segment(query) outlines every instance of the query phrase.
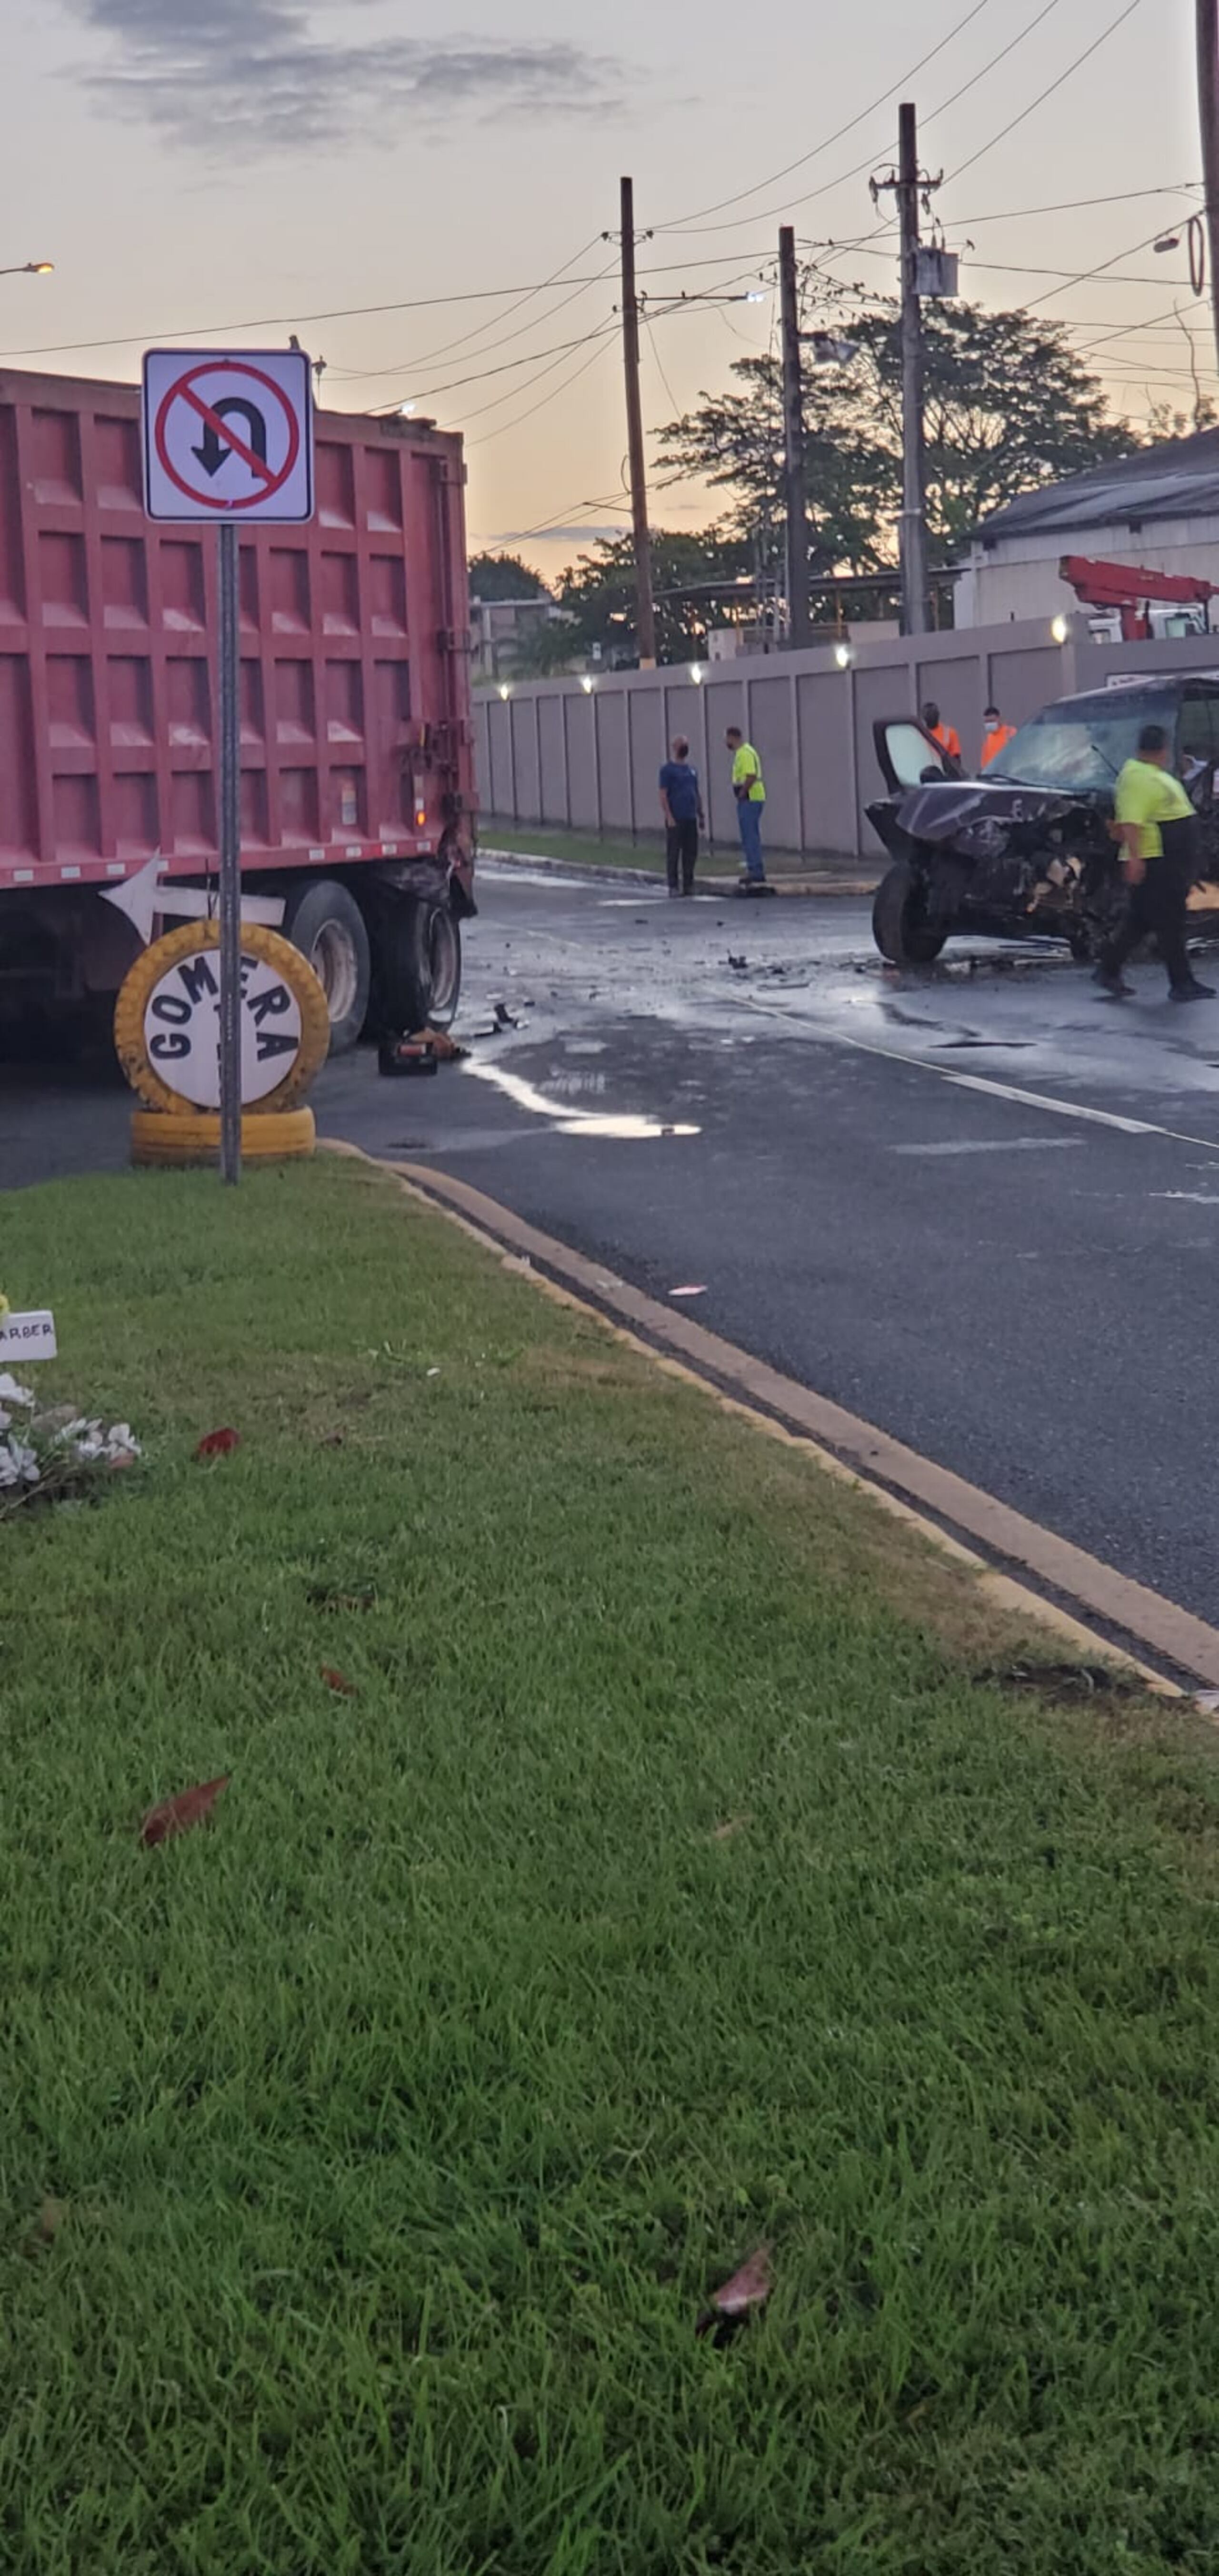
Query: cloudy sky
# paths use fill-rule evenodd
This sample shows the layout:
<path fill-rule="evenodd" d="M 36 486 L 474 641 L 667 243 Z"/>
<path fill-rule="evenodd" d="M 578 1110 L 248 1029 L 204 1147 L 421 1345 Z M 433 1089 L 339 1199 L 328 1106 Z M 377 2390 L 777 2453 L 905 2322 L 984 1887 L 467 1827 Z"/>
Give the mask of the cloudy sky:
<path fill-rule="evenodd" d="M 644 335 L 645 403 L 650 424 L 727 380 L 731 360 L 770 342 L 776 226 L 789 217 L 808 242 L 858 245 L 823 253 L 832 274 L 883 293 L 894 279 L 893 248 L 866 185 L 892 155 L 898 94 L 918 101 L 929 168 L 949 174 L 939 204 L 950 243 L 969 242 L 965 291 L 992 306 L 1029 303 L 1070 320 L 1123 408 L 1143 417 L 1156 396 L 1190 399 L 1184 310 L 1215 385 L 1207 306 L 1191 303 L 1184 250 L 1157 256 L 1151 237 L 1184 221 L 1199 172 L 1189 0 L 866 0 L 852 10 L 833 0 L 619 1 L 614 12 L 549 0 L 349 0 L 6 0 L 7 121 L 1 263 L 53 258 L 53 279 L 0 278 L 0 353 L 10 364 L 133 378 L 146 343 L 282 345 L 290 328 L 327 363 L 326 400 L 352 411 L 418 398 L 420 410 L 468 431 L 472 535 L 490 542 L 537 529 L 524 550 L 548 570 L 576 551 L 576 531 L 622 525 L 622 410 L 612 274 L 620 172 L 634 174 L 643 279 L 657 316 Z M 693 527 L 706 513 L 702 494 L 680 489 L 657 497 L 656 519 Z M 1064 200 L 1114 200 L 1060 212 Z"/>

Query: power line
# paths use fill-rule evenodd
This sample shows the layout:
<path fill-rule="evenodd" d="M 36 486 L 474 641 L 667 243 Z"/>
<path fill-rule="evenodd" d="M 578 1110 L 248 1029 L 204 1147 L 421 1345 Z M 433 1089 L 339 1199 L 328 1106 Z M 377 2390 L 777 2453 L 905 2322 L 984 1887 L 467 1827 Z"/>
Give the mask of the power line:
<path fill-rule="evenodd" d="M 0 360 L 69 354 L 82 354 L 99 350 L 159 345 L 178 340 L 194 340 L 203 345 L 222 334 L 252 330 L 297 329 L 316 322 L 365 318 L 484 301 L 498 301 L 507 296 L 544 293 L 547 280 L 531 290 L 512 285 L 503 289 L 466 291 L 459 294 L 399 300 L 360 307 L 333 308 L 309 313 L 292 313 L 135 332 L 82 342 L 31 345 L 0 351 Z M 640 276 L 669 277 L 720 266 L 733 253 L 723 250 L 716 256 L 678 263 L 661 262 L 639 271 Z M 753 254 L 760 264 L 774 259 L 773 247 L 766 245 Z M 608 272 L 603 270 L 573 283 L 596 285 Z"/>
<path fill-rule="evenodd" d="M 1035 16 L 973 75 L 931 111 L 922 121 L 924 128 L 955 105 L 995 71 L 1000 64 L 1021 44 L 1027 39 L 1053 10 L 1060 5 L 1060 0 L 1043 0 L 1043 5 Z M 749 220 L 764 220 L 777 214 L 782 215 L 816 201 L 874 166 L 876 155 L 869 155 L 866 160 L 789 204 L 785 202 L 764 210 L 755 210 Z M 737 229 L 732 225 L 703 227 L 691 224 L 689 230 L 723 231 Z M 885 223 L 876 228 L 876 232 L 862 238 L 869 240 L 891 228 Z M 684 229 L 674 226 L 658 228 L 663 231 Z M 721 203 L 730 204 L 737 201 L 729 198 Z M 1138 0 L 1132 0 L 1132 5 L 1138 5 Z M 886 97 L 894 93 L 886 92 Z"/>
<path fill-rule="evenodd" d="M 643 316 L 653 358 L 659 374 L 662 386 L 675 416 L 679 413 L 681 408 L 671 388 L 657 345 L 651 316 L 645 310 Z M 717 307 L 721 312 L 723 308 Z"/>
<path fill-rule="evenodd" d="M 1092 282 L 1103 277 L 1107 283 L 1158 286 L 1162 283 L 1161 277 L 1150 275 L 1141 276 L 1115 270 L 1114 261 L 1148 247 L 1153 236 L 1089 270 L 1077 273 L 1046 265 L 978 260 L 970 254 L 967 266 L 981 274 L 1000 274 L 1055 278 L 1063 281 L 1062 286 L 1049 290 L 1051 294 L 1066 292 L 1075 285 Z M 876 249 L 866 242 L 850 245 L 851 250 L 861 256 L 888 259 L 890 252 Z M 833 247 L 807 244 L 806 248 Z M 1037 301 L 1049 301 L 1049 293 Z M 1036 306 L 1030 305 L 1022 309 L 1035 310 Z"/>
<path fill-rule="evenodd" d="M 1031 103 L 949 175 L 944 184 L 951 185 L 1013 132 L 1066 83 L 1120 28 L 1135 12 L 1142 0 L 1127 0 L 1127 4 L 1105 30 Z"/>
<path fill-rule="evenodd" d="M 560 386 L 544 396 L 541 401 L 512 421 L 501 424 L 499 428 L 466 443 L 469 451 L 510 432 L 534 417 L 537 412 L 569 390 L 605 352 L 608 342 L 602 341 L 575 371 Z"/>
<path fill-rule="evenodd" d="M 675 231 L 694 226 L 704 216 L 743 202 L 804 167 L 844 138 L 917 77 L 922 70 L 961 35 L 972 21 L 989 5 L 989 0 L 976 0 L 965 16 L 926 54 L 866 108 L 802 156 L 748 188 L 658 228 L 663 231 Z"/>
<path fill-rule="evenodd" d="M 513 400 L 553 374 L 564 358 L 595 343 L 602 344 L 618 336 L 618 324 L 615 318 L 574 340 L 560 345 L 556 351 L 531 353 L 533 357 L 541 357 L 549 360 L 532 378 L 472 412 L 463 413 L 460 426 L 477 419 Z M 505 367 L 486 370 L 479 375 L 455 381 L 451 386 L 429 389 L 433 395 L 462 388 L 465 384 L 479 382 L 530 362 L 524 359 L 506 363 Z M 650 330 L 652 322 L 672 318 L 679 313 L 695 312 L 702 308 L 703 299 L 693 296 L 671 305 L 656 315 L 647 315 Z M 475 440 L 474 445 L 483 443 Z"/>
<path fill-rule="evenodd" d="M 412 398 L 417 402 L 425 402 L 532 364 L 537 360 L 563 357 L 588 345 L 592 339 L 603 337 L 616 330 L 616 322 L 610 321 L 563 343 L 555 344 L 548 350 L 530 352 L 520 357 L 437 386 L 424 388 Z M 396 397 L 392 404 L 372 406 L 373 413 L 398 410 L 400 406 Z"/>
<path fill-rule="evenodd" d="M 392 374 L 402 375 L 413 364 L 416 369 L 420 369 L 480 338 L 489 325 L 484 322 L 463 337 L 425 353 L 413 360 L 406 358 L 391 365 L 364 370 L 347 367 L 330 367 L 329 372 L 345 381 L 364 383 L 378 380 Z M 611 262 L 599 273 L 597 279 L 587 279 L 576 285 L 572 292 L 551 306 L 544 319 L 550 321 L 589 291 L 591 285 L 610 275 L 616 263 Z M 479 354 L 486 355 L 513 342 L 536 326 L 532 320 L 499 339 L 487 342 Z M 508 308 L 508 313 L 495 318 L 502 321 L 534 301 L 545 289 L 539 289 Z M 557 283 L 557 275 L 547 285 Z"/>
<path fill-rule="evenodd" d="M 1085 210 L 1115 204 L 1127 204 L 1154 197 L 1184 195 L 1189 191 L 1202 188 L 1204 184 L 1201 180 L 1182 182 L 1175 186 L 1163 186 L 1032 207 L 954 218 L 953 230 L 963 230 L 967 225 L 1022 220 L 1060 212 Z"/>

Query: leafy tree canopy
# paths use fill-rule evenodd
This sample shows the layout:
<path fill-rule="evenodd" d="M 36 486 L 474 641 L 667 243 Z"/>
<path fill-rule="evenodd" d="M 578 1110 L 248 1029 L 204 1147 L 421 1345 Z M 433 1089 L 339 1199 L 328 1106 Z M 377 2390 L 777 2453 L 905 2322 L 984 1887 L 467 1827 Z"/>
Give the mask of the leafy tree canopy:
<path fill-rule="evenodd" d="M 738 535 L 713 528 L 698 534 L 653 530 L 651 544 L 659 659 L 670 663 L 702 652 L 708 626 L 732 622 L 732 584 L 753 569 L 752 547 Z M 603 540 L 564 572 L 557 586 L 559 604 L 570 613 L 575 623 L 564 630 L 583 661 L 598 644 L 605 662 L 627 663 L 637 659 L 635 561 L 632 537 Z M 723 583 L 723 596 L 700 594 L 700 585 Z"/>
<path fill-rule="evenodd" d="M 520 600 L 548 596 L 548 584 L 518 556 L 511 554 L 492 554 L 484 552 L 472 558 L 469 564 L 471 596 L 486 602 Z"/>
<path fill-rule="evenodd" d="M 1075 355 L 1064 327 L 1017 313 L 990 313 L 973 304 L 929 301 L 924 305 L 928 519 L 935 561 L 956 556 L 979 521 L 1019 493 L 1129 453 L 1140 442 L 1130 424 L 1111 415 L 1101 385 Z M 901 494 L 901 359 L 899 310 L 889 305 L 834 322 L 835 336 L 855 345 L 855 356 L 825 369 L 808 363 L 805 388 L 811 562 L 815 571 L 868 571 L 895 561 Z M 703 396 L 697 408 L 659 430 L 661 472 L 700 476 L 734 496 L 727 529 L 753 539 L 775 563 L 782 558 L 785 514 L 781 367 L 776 357 L 739 360 L 731 370 L 741 390 Z"/>

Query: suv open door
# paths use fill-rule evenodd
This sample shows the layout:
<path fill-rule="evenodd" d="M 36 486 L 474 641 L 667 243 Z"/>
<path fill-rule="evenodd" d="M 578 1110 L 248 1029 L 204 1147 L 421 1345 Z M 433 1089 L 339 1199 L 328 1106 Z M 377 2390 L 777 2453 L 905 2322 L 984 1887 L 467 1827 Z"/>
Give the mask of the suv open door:
<path fill-rule="evenodd" d="M 957 773 L 948 769 L 942 748 L 918 719 L 912 716 L 875 720 L 873 730 L 877 760 L 890 794 L 907 792 L 922 785 L 942 782 Z"/>

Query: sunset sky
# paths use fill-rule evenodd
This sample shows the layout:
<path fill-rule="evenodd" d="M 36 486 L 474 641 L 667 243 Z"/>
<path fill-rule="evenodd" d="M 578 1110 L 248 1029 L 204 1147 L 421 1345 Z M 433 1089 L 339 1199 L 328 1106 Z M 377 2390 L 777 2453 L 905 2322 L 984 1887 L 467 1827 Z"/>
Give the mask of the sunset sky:
<path fill-rule="evenodd" d="M 461 0 L 456 13 L 399 0 L 7 0 L 8 100 L 1 264 L 52 258 L 53 278 L 0 278 L 0 357 L 7 364 L 102 377 L 135 377 L 145 344 L 282 346 L 290 329 L 328 363 L 325 400 L 350 411 L 407 401 L 468 434 L 473 541 L 512 542 L 552 573 L 595 533 L 624 525 L 622 388 L 614 316 L 619 174 L 634 174 L 643 286 L 659 308 L 680 294 L 762 298 L 659 313 L 643 336 L 644 396 L 650 426 L 727 380 L 732 359 L 769 345 L 777 226 L 790 218 L 804 241 L 858 244 L 823 254 L 833 274 L 883 294 L 895 280 L 893 240 L 868 198 L 868 177 L 892 160 L 899 95 L 918 102 L 929 168 L 949 174 L 937 204 L 950 245 L 964 249 L 963 292 L 992 307 L 1025 304 L 1069 320 L 1123 410 L 1145 419 L 1151 399 L 1191 400 L 1183 309 L 1210 389 L 1216 384 L 1208 302 L 1191 301 L 1185 250 L 1157 256 L 1151 238 L 1185 221 L 1199 175 L 1190 0 L 859 0 L 758 0 L 749 10 L 725 1 L 620 0 L 613 12 L 560 0 L 516 1 Z M 655 497 L 656 523 L 695 528 L 709 515 L 705 494 L 681 487 Z M 1114 200 L 1073 211 L 1034 211 L 1094 197 Z"/>

